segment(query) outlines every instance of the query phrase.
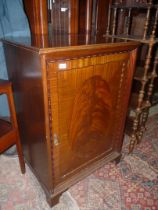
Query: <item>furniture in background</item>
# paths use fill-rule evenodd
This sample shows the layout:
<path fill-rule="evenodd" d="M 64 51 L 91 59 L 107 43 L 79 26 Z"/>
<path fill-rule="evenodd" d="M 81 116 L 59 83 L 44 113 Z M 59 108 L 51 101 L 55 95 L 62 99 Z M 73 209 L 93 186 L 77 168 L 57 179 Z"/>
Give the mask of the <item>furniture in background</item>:
<path fill-rule="evenodd" d="M 40 37 L 35 34 L 43 34 L 41 35 L 48 34 L 48 30 L 52 31 L 53 36 L 58 33 L 64 33 L 68 34 L 79 33 L 104 34 L 106 31 L 107 16 L 108 10 L 109 0 L 105 1 L 105 0 L 57 0 L 54 1 L 50 0 L 29 0 L 31 1 L 24 0 L 25 10 L 30 24 L 32 39 L 37 43 L 43 43 L 44 36 Z"/>
<path fill-rule="evenodd" d="M 108 17 L 109 15 L 108 25 L 107 29 L 106 36 L 114 38 L 119 38 L 125 40 L 135 40 L 140 42 L 141 44 L 138 55 L 137 60 L 136 70 L 134 78 L 131 99 L 129 107 L 129 114 L 127 118 L 127 122 L 126 133 L 131 136 L 129 151 L 132 151 L 136 143 L 139 143 L 141 140 L 146 127 L 145 127 L 149 112 L 149 108 L 154 105 L 158 103 L 158 89 L 156 89 L 156 83 L 158 62 L 158 49 L 157 45 L 158 41 L 157 27 L 158 23 L 158 4 L 156 4 L 156 1 L 149 0 L 144 1 L 128 0 L 124 1 L 120 0 L 110 1 Z M 155 93 L 154 90 L 154 81 L 155 83 Z"/>
<path fill-rule="evenodd" d="M 0 153 L 3 152 L 10 147 L 15 144 L 17 149 L 21 171 L 23 173 L 25 173 L 25 165 L 23 157 L 22 149 L 20 139 L 18 127 L 17 123 L 15 110 L 13 97 L 12 92 L 11 83 L 8 81 L 4 80 L 0 80 L 0 95 L 3 94 L 7 95 L 8 102 L 10 113 L 10 121 L 5 120 L 7 119 L 1 118 L 0 119 Z"/>
<path fill-rule="evenodd" d="M 3 44 L 5 53 L 9 78 L 13 83 L 15 95 L 15 101 L 18 123 L 23 146 L 25 159 L 40 182 L 46 194 L 47 200 L 51 206 L 58 202 L 60 194 L 66 190 L 71 186 L 109 161 L 119 161 L 123 142 L 124 128 L 135 63 L 137 48 L 138 43 L 122 41 L 115 39 L 92 36 L 88 34 L 76 35 L 57 34 L 61 39 L 66 41 L 57 43 L 55 38 L 47 37 L 49 41 L 47 47 L 31 44 L 26 40 L 18 38 L 17 39 L 3 40 Z M 47 35 L 43 35 L 45 40 Z"/>

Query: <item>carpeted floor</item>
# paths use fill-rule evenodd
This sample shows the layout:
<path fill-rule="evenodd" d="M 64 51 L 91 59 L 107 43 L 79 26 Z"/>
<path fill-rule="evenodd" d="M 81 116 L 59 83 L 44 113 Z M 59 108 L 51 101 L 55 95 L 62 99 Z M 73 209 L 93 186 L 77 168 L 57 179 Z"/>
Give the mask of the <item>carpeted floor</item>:
<path fill-rule="evenodd" d="M 147 130 L 142 141 L 135 149 L 132 155 L 127 155 L 128 141 L 128 137 L 125 137 L 123 152 L 123 157 L 120 163 L 116 165 L 113 163 L 109 163 L 69 189 L 60 199 L 60 203 L 53 208 L 50 208 L 45 201 L 45 196 L 38 182 L 27 166 L 26 175 L 21 175 L 20 172 L 17 158 L 13 158 L 2 155 L 0 157 L 0 210 L 79 210 L 158 210 L 158 114 L 151 117 L 148 121 Z"/>

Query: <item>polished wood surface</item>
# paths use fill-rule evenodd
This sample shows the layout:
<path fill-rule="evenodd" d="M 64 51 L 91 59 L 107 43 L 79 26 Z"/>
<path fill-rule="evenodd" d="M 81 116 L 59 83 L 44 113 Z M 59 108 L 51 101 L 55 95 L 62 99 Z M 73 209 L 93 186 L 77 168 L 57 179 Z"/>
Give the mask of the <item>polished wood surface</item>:
<path fill-rule="evenodd" d="M 10 81 L 0 80 L 0 95 L 4 94 L 7 96 L 10 113 L 10 122 L 9 122 L 4 119 L 0 119 L 0 153 L 4 152 L 4 151 L 10 147 L 15 144 L 16 146 L 20 165 L 22 174 L 23 173 L 25 173 L 25 165 L 23 157 L 22 149 L 20 139 L 18 127 L 16 117 L 15 109 L 14 104 L 12 90 Z"/>
<path fill-rule="evenodd" d="M 67 65 L 66 71 L 62 70 L 59 68 L 62 61 L 50 63 L 48 63 L 48 85 L 49 91 L 52 116 L 53 120 L 52 125 L 53 137 L 55 142 L 54 153 L 55 164 L 54 169 L 56 173 L 54 177 L 56 185 L 77 171 L 82 170 L 87 165 L 113 152 L 115 146 L 117 147 L 115 140 L 116 136 L 112 136 L 120 129 L 125 119 L 125 114 L 122 118 L 115 120 L 123 111 L 121 108 L 125 102 L 123 96 L 124 92 L 123 88 L 127 85 L 123 79 L 126 75 L 128 71 L 124 72 L 128 65 L 129 55 L 125 53 L 126 54 L 121 54 L 116 57 L 114 55 L 75 59 L 63 62 Z M 120 104 L 117 111 L 118 99 Z"/>
<path fill-rule="evenodd" d="M 48 13 L 47 0 L 23 0 L 25 9 L 29 22 L 32 34 L 48 34 Z"/>
<path fill-rule="evenodd" d="M 54 2 L 52 2 L 50 12 L 51 10 L 51 16 L 50 27 L 54 34 L 55 33 L 66 33 L 64 34 L 71 33 L 78 33 L 78 20 L 79 4 L 79 0 L 66 0 L 60 1 L 62 0 L 57 0 Z"/>
<path fill-rule="evenodd" d="M 65 40 L 69 37 L 68 42 L 57 42 L 51 40 L 47 48 L 27 44 L 21 40 L 3 40 L 4 48 L 9 76 L 13 83 L 18 121 L 23 144 L 25 157 L 27 161 L 45 190 L 48 202 L 52 205 L 58 200 L 60 194 L 78 181 L 106 163 L 120 158 L 126 114 L 134 68 L 137 44 L 136 42 L 126 42 L 108 38 L 99 39 L 99 37 L 91 37 L 86 35 L 78 36 L 65 36 Z"/>
<path fill-rule="evenodd" d="M 96 0 L 97 3 L 96 8 L 97 12 L 96 19 L 96 25 L 95 30 L 97 34 L 105 34 L 106 32 L 108 21 L 108 8 L 110 0 Z"/>
<path fill-rule="evenodd" d="M 113 51 L 114 47 L 116 51 L 117 52 L 123 49 L 123 48 L 128 50 L 129 45 L 131 49 L 136 47 L 134 46 L 139 45 L 139 42 L 130 41 L 124 40 L 117 38 L 105 37 L 101 35 L 92 35 L 88 33 L 80 34 L 62 34 L 58 33 L 53 36 L 51 32 L 51 30 L 48 35 L 36 35 L 36 38 L 24 37 L 7 37 L 6 41 L 5 39 L 4 41 L 9 43 L 12 45 L 21 45 L 21 47 L 31 48 L 33 50 L 37 52 L 43 52 L 47 53 L 60 51 L 64 49 L 65 48 L 69 47 L 68 50 L 70 49 L 71 50 L 78 49 L 82 47 L 82 49 L 86 49 L 88 50 L 93 48 L 94 46 L 92 45 L 95 45 L 95 49 L 99 49 L 100 50 L 102 49 L 101 45 L 105 47 L 109 51 L 107 52 Z M 40 40 L 44 40 L 40 42 L 39 43 L 35 42 L 34 43 L 34 39 Z M 93 52 L 95 53 L 94 49 Z"/>
<path fill-rule="evenodd" d="M 29 20 L 32 35 L 43 34 L 48 34 L 49 28 L 52 30 L 54 34 L 59 33 L 83 33 L 104 34 L 106 30 L 108 11 L 109 0 L 106 1 L 102 0 L 63 0 L 50 1 L 42 0 L 24 0 L 24 7 Z"/>
<path fill-rule="evenodd" d="M 85 27 L 85 31 L 86 33 L 90 33 L 92 28 L 91 29 L 92 23 L 92 15 L 93 1 L 91 0 L 87 0 L 86 3 L 86 14 L 85 12 L 86 16 Z"/>

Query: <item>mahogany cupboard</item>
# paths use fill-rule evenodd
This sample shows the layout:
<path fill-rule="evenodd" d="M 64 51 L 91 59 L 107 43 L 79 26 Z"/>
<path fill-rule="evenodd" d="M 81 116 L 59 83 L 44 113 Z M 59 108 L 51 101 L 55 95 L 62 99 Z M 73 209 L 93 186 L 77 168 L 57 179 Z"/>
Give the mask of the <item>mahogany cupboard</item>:
<path fill-rule="evenodd" d="M 128 42 L 115 39 L 82 35 L 66 36 L 58 35 L 57 39 L 49 39 L 49 43 L 46 47 L 35 46 L 29 43 L 29 39 L 3 40 L 9 77 L 13 84 L 17 116 L 24 153 L 25 159 L 40 182 L 46 194 L 47 199 L 50 205 L 54 205 L 58 200 L 60 194 L 74 184 L 107 162 L 120 159 L 121 153 L 121 149 L 123 141 L 123 133 L 134 68 L 137 44 L 136 42 Z"/>

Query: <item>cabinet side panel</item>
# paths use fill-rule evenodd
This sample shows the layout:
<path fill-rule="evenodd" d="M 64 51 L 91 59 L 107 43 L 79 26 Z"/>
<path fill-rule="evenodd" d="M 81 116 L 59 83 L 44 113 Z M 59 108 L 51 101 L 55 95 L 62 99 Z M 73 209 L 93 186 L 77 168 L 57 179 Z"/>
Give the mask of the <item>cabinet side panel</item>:
<path fill-rule="evenodd" d="M 15 103 L 18 122 L 24 153 L 25 158 L 35 174 L 45 187 L 49 187 L 49 181 L 48 160 L 46 139 L 45 128 L 45 121 L 43 97 L 43 90 L 41 70 L 40 61 L 38 53 L 31 50 L 20 47 L 7 44 L 4 44 L 8 74 L 10 81 L 12 81 L 13 85 Z"/>

